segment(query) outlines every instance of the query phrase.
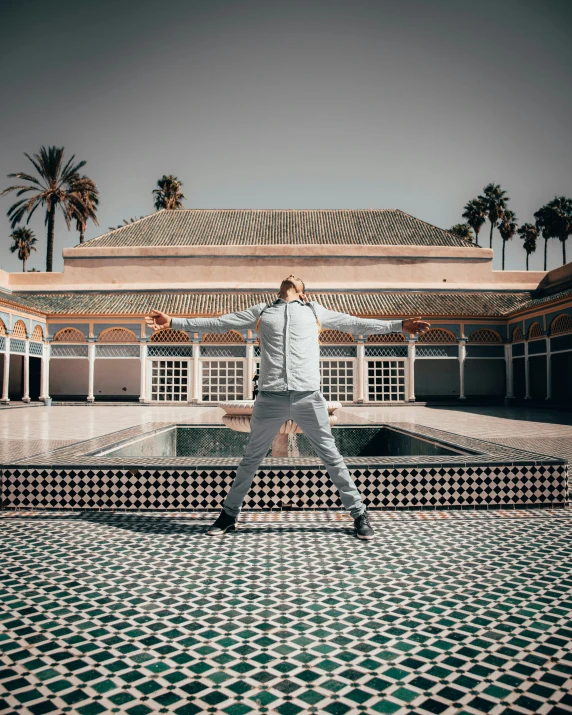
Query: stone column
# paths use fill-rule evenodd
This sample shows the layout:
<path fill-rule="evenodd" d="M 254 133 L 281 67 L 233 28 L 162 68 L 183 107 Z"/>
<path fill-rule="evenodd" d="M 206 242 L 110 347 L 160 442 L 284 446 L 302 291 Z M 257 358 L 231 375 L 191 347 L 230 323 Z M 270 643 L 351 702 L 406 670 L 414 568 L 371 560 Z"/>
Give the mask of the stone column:
<path fill-rule="evenodd" d="M 460 390 L 459 399 L 462 400 L 466 399 L 465 395 L 464 382 L 464 372 L 466 356 L 466 338 L 460 338 L 458 341 L 458 356 L 459 364 L 460 386 Z"/>
<path fill-rule="evenodd" d="M 530 394 L 530 387 L 529 364 L 529 355 L 528 348 L 529 344 L 527 339 L 524 342 L 525 356 L 524 354 L 525 368 L 525 399 L 527 400 L 531 399 Z"/>
<path fill-rule="evenodd" d="M 245 381 L 243 395 L 243 399 L 249 400 L 253 399 L 253 388 L 254 366 L 254 343 L 253 339 L 247 338 L 246 345 L 246 358 Z"/>
<path fill-rule="evenodd" d="M 505 364 L 506 384 L 506 388 L 505 399 L 511 399 L 514 397 L 513 388 L 513 372 L 512 343 L 505 343 Z"/>
<path fill-rule="evenodd" d="M 201 396 L 201 386 L 200 363 L 200 343 L 198 338 L 193 338 L 192 374 L 191 381 L 191 402 L 198 403 Z"/>
<path fill-rule="evenodd" d="M 140 338 L 140 392 L 139 403 L 145 403 L 148 401 L 147 392 L 147 357 L 148 353 L 147 338 Z"/>
<path fill-rule="evenodd" d="M 355 388 L 356 402 L 362 403 L 366 400 L 365 389 L 365 372 L 366 368 L 365 353 L 365 345 L 366 339 L 362 336 L 358 336 L 357 340 L 356 357 L 357 355 L 356 368 L 356 384 Z"/>
<path fill-rule="evenodd" d="M 94 377 L 95 355 L 95 338 L 88 338 L 88 387 L 87 402 L 93 403 L 95 398 L 94 397 Z"/>
<path fill-rule="evenodd" d="M 23 357 L 23 387 L 22 402 L 26 403 L 30 403 L 29 388 L 29 341 L 25 339 L 25 349 Z"/>
<path fill-rule="evenodd" d="M 10 401 L 9 396 L 9 383 L 10 361 L 10 338 L 8 334 L 5 335 L 4 371 L 3 375 L 2 392 L 0 400 L 1 404 L 8 404 Z"/>
<path fill-rule="evenodd" d="M 50 342 L 44 342 L 42 346 L 41 365 L 40 392 L 40 400 L 45 402 L 48 397 L 49 399 L 49 368 Z"/>
<path fill-rule="evenodd" d="M 547 330 L 545 333 L 546 347 L 546 400 L 552 400 L 551 387 L 551 353 L 550 336 Z"/>
<path fill-rule="evenodd" d="M 408 393 L 405 399 L 409 402 L 415 402 L 415 371 L 414 371 L 416 351 L 416 346 L 417 338 L 407 338 L 408 362 L 408 381 L 407 379 Z"/>

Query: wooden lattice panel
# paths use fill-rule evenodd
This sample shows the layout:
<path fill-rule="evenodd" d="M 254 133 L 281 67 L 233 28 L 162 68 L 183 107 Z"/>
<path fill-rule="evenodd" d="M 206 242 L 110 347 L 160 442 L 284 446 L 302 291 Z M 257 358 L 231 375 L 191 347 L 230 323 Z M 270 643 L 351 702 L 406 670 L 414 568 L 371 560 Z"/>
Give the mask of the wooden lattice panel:
<path fill-rule="evenodd" d="M 433 328 L 418 337 L 418 343 L 430 343 L 435 344 L 456 343 L 456 338 L 454 334 L 447 330 L 440 328 Z"/>
<path fill-rule="evenodd" d="M 79 343 L 87 342 L 84 335 L 80 330 L 70 327 L 59 330 L 54 336 L 54 342 Z"/>
<path fill-rule="evenodd" d="M 243 343 L 244 341 L 243 336 L 237 331 L 232 330 L 221 334 L 217 333 L 213 333 L 205 334 L 202 341 L 204 343 L 226 343 Z"/>
<path fill-rule="evenodd" d="M 551 334 L 553 335 L 565 333 L 572 332 L 572 317 L 566 314 L 558 316 L 552 321 L 551 328 Z"/>
<path fill-rule="evenodd" d="M 102 332 L 99 336 L 98 341 L 104 343 L 129 343 L 138 342 L 137 336 L 133 331 L 123 328 L 111 328 Z"/>
<path fill-rule="evenodd" d="M 469 343 L 502 343 L 502 338 L 500 334 L 494 330 L 483 328 L 472 332 L 469 338 Z"/>
<path fill-rule="evenodd" d="M 156 331 L 150 336 L 150 341 L 156 343 L 181 343 L 190 342 L 190 338 L 188 334 L 182 331 L 177 331 L 169 328 Z"/>
<path fill-rule="evenodd" d="M 352 334 L 338 330 L 324 330 L 320 332 L 320 342 L 324 344 L 354 343 L 354 338 Z"/>
<path fill-rule="evenodd" d="M 4 335 L 6 334 L 6 330 L 4 322 L 0 319 L 0 335 Z"/>
<path fill-rule="evenodd" d="M 512 334 L 512 342 L 518 342 L 523 340 L 523 337 L 521 329 L 518 325 L 513 329 Z"/>
<path fill-rule="evenodd" d="M 536 322 L 531 325 L 529 329 L 528 336 L 529 339 L 538 338 L 543 336 L 543 331 L 539 323 L 537 322 Z"/>
<path fill-rule="evenodd" d="M 43 341 L 44 336 L 43 331 L 41 326 L 37 325 L 34 329 L 32 336 L 32 340 L 37 341 Z"/>
<path fill-rule="evenodd" d="M 407 341 L 403 333 L 390 333 L 388 334 L 379 334 L 369 335 L 367 339 L 367 343 L 402 343 Z"/>
<path fill-rule="evenodd" d="M 25 324 L 19 319 L 15 324 L 13 329 L 12 336 L 14 338 L 21 338 L 25 339 L 27 337 Z"/>

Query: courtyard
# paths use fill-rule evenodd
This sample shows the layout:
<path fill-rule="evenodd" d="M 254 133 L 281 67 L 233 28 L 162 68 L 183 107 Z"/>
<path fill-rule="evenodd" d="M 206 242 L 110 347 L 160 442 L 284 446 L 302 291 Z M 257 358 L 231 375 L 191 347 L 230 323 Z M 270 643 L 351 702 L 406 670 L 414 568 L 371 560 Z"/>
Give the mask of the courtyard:
<path fill-rule="evenodd" d="M 572 712 L 572 550 L 569 539 L 572 511 L 566 509 L 422 510 L 371 511 L 377 539 L 363 543 L 352 537 L 352 520 L 339 509 L 290 511 L 244 510 L 239 531 L 220 540 L 204 534 L 214 515 L 204 511 L 9 509 L 0 510 L 2 553 L 1 713 L 164 713 L 234 715 L 262 712 L 292 715 L 308 712 L 337 714 L 356 713 L 563 713 Z M 156 423 L 219 424 L 223 411 L 216 407 L 87 406 L 15 407 L 0 408 L 1 460 L 5 464 L 97 439 Z M 339 412 L 342 424 L 408 423 L 568 460 L 572 455 L 572 414 L 558 410 L 491 407 L 345 407 Z"/>

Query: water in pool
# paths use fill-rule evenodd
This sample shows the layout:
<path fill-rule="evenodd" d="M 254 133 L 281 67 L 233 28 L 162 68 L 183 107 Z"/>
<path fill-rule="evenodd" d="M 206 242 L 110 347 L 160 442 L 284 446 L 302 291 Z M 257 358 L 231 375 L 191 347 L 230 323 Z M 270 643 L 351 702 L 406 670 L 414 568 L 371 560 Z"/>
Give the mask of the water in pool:
<path fill-rule="evenodd" d="M 159 457 L 240 458 L 244 451 L 249 434 L 233 431 L 226 427 L 212 426 L 183 426 L 173 425 L 141 438 L 106 449 L 98 455 L 125 457 Z M 414 434 L 381 425 L 375 426 L 332 427 L 332 432 L 340 453 L 345 457 L 380 456 L 418 456 L 425 455 L 440 456 L 464 454 L 466 450 L 435 440 L 422 438 Z M 297 457 L 312 457 L 316 456 L 305 434 L 295 435 Z"/>

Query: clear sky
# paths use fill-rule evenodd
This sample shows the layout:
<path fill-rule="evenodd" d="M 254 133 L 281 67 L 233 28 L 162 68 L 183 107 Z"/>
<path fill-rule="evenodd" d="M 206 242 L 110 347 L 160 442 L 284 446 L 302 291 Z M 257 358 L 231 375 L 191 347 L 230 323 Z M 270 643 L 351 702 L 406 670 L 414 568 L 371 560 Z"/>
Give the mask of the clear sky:
<path fill-rule="evenodd" d="M 7 173 L 31 169 L 23 152 L 36 153 L 41 145 L 59 145 L 87 162 L 85 170 L 102 192 L 98 227 L 88 226 L 89 239 L 130 218 L 153 212 L 152 188 L 164 172 L 181 178 L 188 208 L 398 208 L 444 229 L 461 220 L 462 206 L 492 180 L 505 188 L 520 222 L 532 221 L 534 211 L 556 194 L 572 196 L 572 2 L 565 0 L 177 0 L 164 4 L 153 0 L 6 0 L 0 4 L 1 97 L 0 188 L 8 185 Z M 14 198 L 0 199 L 0 268 L 20 270 L 22 265 L 8 249 L 10 228 L 6 213 Z M 77 232 L 68 233 L 61 215 L 57 219 L 54 271 L 62 269 L 61 248 L 77 243 Z M 45 229 L 38 209 L 31 223 L 40 241 L 28 267 L 45 268 Z M 507 250 L 507 268 L 524 269 L 525 255 L 517 236 Z M 549 269 L 561 264 L 560 243 L 549 243 Z M 529 265 L 542 269 L 541 244 Z M 496 235 L 495 267 L 500 269 L 500 238 Z"/>

